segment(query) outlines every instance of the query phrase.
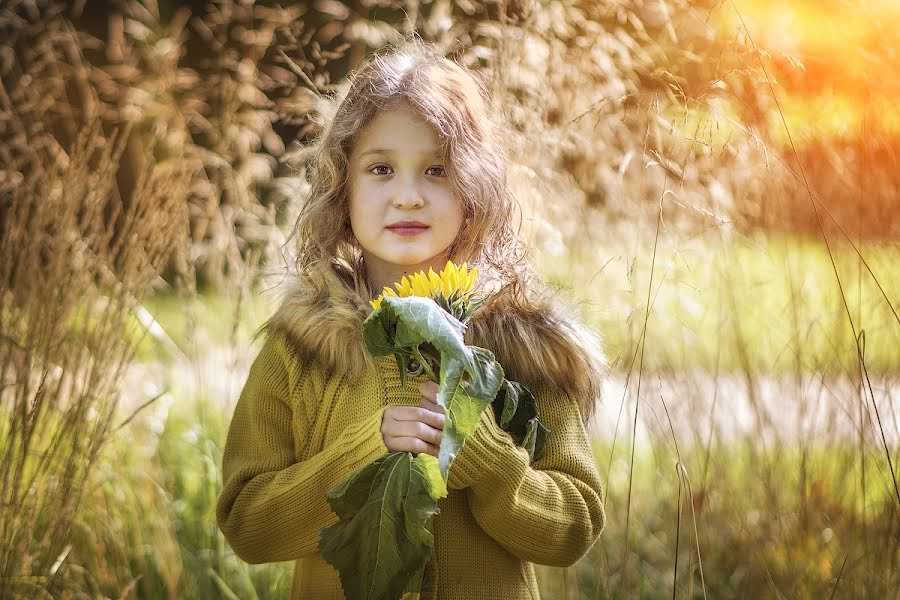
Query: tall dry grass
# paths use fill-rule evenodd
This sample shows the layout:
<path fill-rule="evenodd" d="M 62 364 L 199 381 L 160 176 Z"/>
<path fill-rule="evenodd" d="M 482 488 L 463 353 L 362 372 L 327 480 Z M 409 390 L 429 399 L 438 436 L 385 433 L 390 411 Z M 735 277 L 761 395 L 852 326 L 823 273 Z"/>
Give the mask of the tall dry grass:
<path fill-rule="evenodd" d="M 72 574 L 66 559 L 71 549 L 71 527 L 95 464 L 118 424 L 114 420 L 121 379 L 131 360 L 142 331 L 132 314 L 165 266 L 174 248 L 183 247 L 187 231 L 186 195 L 190 184 L 190 168 L 183 155 L 164 152 L 152 145 L 141 149 L 142 168 L 136 171 L 126 196 L 116 179 L 129 139 L 129 128 L 106 129 L 98 111 L 99 101 L 87 81 L 77 36 L 63 23 L 39 19 L 31 23 L 33 46 L 13 62 L 5 61 L 0 76 L 0 175 L 2 186 L 0 253 L 0 373 L 0 540 L 0 597 L 55 597 L 64 591 Z M 0 22 L 11 27 L 10 8 L 4 7 Z"/>
<path fill-rule="evenodd" d="M 46 96 L 47 109 L 64 117 L 53 121 L 54 133 L 70 140 L 88 112 L 101 121 L 107 131 L 128 123 L 132 129 L 119 161 L 116 178 L 122 193 L 127 196 L 148 161 L 175 155 L 184 157 L 193 168 L 188 196 L 191 248 L 173 258 L 162 275 L 172 286 L 227 291 L 237 289 L 259 261 L 277 252 L 273 242 L 286 200 L 276 176 L 277 160 L 284 151 L 283 135 L 290 140 L 302 128 L 309 100 L 293 68 L 300 60 L 304 7 L 269 7 L 247 2 L 226 1 L 174 6 L 131 0 L 83 3 L 14 1 L 0 6 L 0 27 L 4 31 L 2 50 L 9 77 L 33 57 L 46 29 L 71 31 L 74 54 L 55 52 L 67 86 L 78 85 L 92 94 L 55 94 Z M 49 75 L 44 72 L 36 77 L 41 86 Z M 153 155 L 145 152 L 149 140 L 153 140 Z"/>

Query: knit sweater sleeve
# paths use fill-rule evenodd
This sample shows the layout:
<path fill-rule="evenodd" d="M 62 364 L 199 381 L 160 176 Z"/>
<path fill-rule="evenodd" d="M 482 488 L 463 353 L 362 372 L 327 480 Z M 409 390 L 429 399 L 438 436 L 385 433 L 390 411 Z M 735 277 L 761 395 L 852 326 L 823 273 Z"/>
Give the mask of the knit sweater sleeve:
<path fill-rule="evenodd" d="M 533 563 L 556 566 L 570 566 L 586 554 L 597 540 L 605 524 L 604 493 L 590 444 L 576 402 L 564 393 L 548 386 L 535 391 L 541 420 L 550 430 L 541 459 L 530 465 L 527 450 L 516 447 L 510 435 L 497 425 L 492 407 L 488 406 L 474 432 L 467 437 L 448 474 L 448 488 L 467 489 L 468 502 L 475 519 L 485 532 L 511 553 Z"/>
<path fill-rule="evenodd" d="M 274 562 L 298 559 L 316 552 L 322 530 L 338 521 L 325 499 L 325 492 L 337 485 L 354 471 L 388 452 L 380 431 L 383 408 L 350 424 L 324 450 L 305 460 L 298 460 L 295 450 L 295 435 L 305 436 L 307 432 L 294 430 L 304 419 L 294 419 L 288 370 L 289 352 L 285 343 L 277 335 L 268 338 L 253 364 L 237 404 L 229 429 L 222 461 L 223 488 L 217 502 L 216 515 L 218 525 L 238 556 L 250 563 Z M 300 398 L 301 402 L 321 403 L 323 398 Z"/>

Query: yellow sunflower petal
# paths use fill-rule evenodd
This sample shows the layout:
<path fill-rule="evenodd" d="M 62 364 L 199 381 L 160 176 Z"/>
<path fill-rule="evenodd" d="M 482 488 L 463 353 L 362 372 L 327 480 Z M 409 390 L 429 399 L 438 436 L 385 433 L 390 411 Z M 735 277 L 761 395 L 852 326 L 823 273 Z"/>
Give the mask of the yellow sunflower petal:
<path fill-rule="evenodd" d="M 427 279 L 423 273 L 419 272 L 412 276 L 412 289 L 414 295 L 426 297 L 430 296 L 430 291 Z"/>
<path fill-rule="evenodd" d="M 440 277 L 436 274 L 432 268 L 429 268 L 428 276 L 429 284 L 429 290 L 433 293 L 442 289 L 442 283 Z"/>
<path fill-rule="evenodd" d="M 452 274 L 446 270 L 442 272 L 440 279 L 441 279 L 441 290 L 445 298 L 450 298 L 453 292 L 452 285 Z"/>
<path fill-rule="evenodd" d="M 440 275 L 442 279 L 448 281 L 452 286 L 456 273 L 456 266 L 452 261 L 448 260 L 444 268 L 441 272 Z"/>
<path fill-rule="evenodd" d="M 412 295 L 412 286 L 408 278 L 405 275 L 397 287 L 400 297 L 406 297 Z"/>
<path fill-rule="evenodd" d="M 377 310 L 380 306 L 383 298 L 379 296 L 379 298 L 375 300 L 371 300 L 370 303 L 373 309 L 373 310 Z"/>
<path fill-rule="evenodd" d="M 450 263 L 452 267 L 451 288 L 451 293 L 456 293 L 460 288 L 462 281 L 460 277 L 460 272 L 459 267 Z"/>

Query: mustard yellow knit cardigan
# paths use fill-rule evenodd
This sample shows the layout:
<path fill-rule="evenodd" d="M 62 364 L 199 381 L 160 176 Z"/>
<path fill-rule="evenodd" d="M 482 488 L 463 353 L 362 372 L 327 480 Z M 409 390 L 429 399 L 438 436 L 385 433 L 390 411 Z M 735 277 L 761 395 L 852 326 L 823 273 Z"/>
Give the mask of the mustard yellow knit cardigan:
<path fill-rule="evenodd" d="M 337 521 L 324 495 L 354 471 L 388 452 L 380 431 L 384 408 L 393 405 L 419 406 L 421 376 L 409 377 L 403 387 L 393 357 L 376 358 L 375 367 L 361 377 L 330 373 L 315 360 L 306 360 L 279 334 L 269 334 L 250 372 L 232 418 L 222 461 L 223 489 L 217 503 L 217 524 L 238 556 L 250 563 L 296 560 L 291 597 L 297 599 L 331 600 L 344 598 L 337 571 L 322 559 L 318 547 L 321 531 Z M 576 402 L 562 391 L 546 387 L 535 390 L 541 420 L 550 430 L 542 458 L 529 465 L 528 452 L 515 446 L 511 437 L 497 425 L 490 405 L 475 432 L 469 436 L 449 471 L 449 495 L 437 503 L 440 511 L 434 518 L 434 557 L 426 570 L 421 597 L 445 600 L 514 600 L 540 598 L 532 563 L 560 566 L 573 565 L 593 546 L 605 524 L 604 492 Z"/>

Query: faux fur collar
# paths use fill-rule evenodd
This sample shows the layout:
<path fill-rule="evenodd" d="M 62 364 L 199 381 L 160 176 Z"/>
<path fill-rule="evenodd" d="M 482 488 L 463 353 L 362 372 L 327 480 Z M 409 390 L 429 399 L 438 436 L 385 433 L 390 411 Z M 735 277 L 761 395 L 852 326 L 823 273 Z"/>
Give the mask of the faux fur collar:
<path fill-rule="evenodd" d="M 468 324 L 465 337 L 467 343 L 490 349 L 504 369 L 508 379 L 518 381 L 533 390 L 542 385 L 550 385 L 569 392 L 578 401 L 585 423 L 589 420 L 600 397 L 601 385 L 607 366 L 600 337 L 582 322 L 573 307 L 548 289 L 530 293 L 526 302 L 514 302 L 512 295 L 500 289 L 473 315 Z M 358 293 L 352 282 L 333 271 L 326 276 L 324 289 L 313 289 L 311 285 L 295 277 L 283 289 L 281 306 L 261 329 L 261 333 L 283 333 L 299 352 L 317 357 L 326 368 L 339 372 L 361 373 L 367 365 L 374 364 L 362 340 L 362 322 L 372 312 L 369 302 Z"/>

